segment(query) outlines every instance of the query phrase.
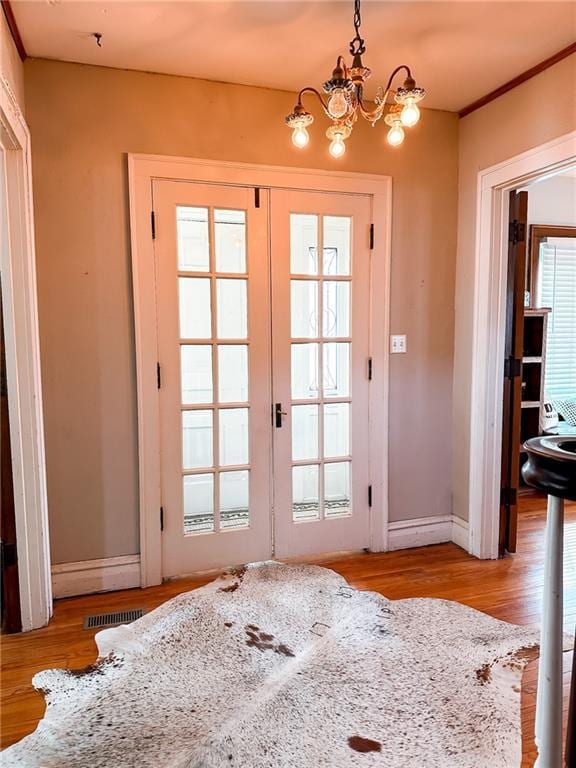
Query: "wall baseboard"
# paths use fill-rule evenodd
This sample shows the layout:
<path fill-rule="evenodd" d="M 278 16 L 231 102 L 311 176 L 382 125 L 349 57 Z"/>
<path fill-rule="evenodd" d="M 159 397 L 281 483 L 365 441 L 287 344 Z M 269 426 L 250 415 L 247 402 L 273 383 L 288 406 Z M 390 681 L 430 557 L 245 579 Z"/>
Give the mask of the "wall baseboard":
<path fill-rule="evenodd" d="M 389 550 L 394 550 L 424 546 L 451 541 L 452 515 L 438 516 L 417 518 L 389 523 Z"/>
<path fill-rule="evenodd" d="M 140 562 L 140 555 L 129 555 L 117 557 L 59 564 L 52 565 L 52 585 L 54 598 L 59 598 L 139 587 L 141 583 Z"/>
<path fill-rule="evenodd" d="M 454 542 L 468 552 L 468 523 L 451 515 L 444 515 L 440 516 L 425 517 L 393 522 L 388 525 L 389 537 L 389 551 L 449 542 Z"/>
<path fill-rule="evenodd" d="M 52 583 L 54 598 L 60 598 L 139 587 L 141 583 L 140 562 L 140 554 L 117 557 L 52 565 Z M 452 541 L 468 552 L 469 532 L 468 522 L 451 515 L 425 517 L 389 523 L 389 551 L 424 546 Z"/>
<path fill-rule="evenodd" d="M 452 523 L 451 540 L 458 546 L 468 552 L 470 548 L 469 543 L 469 522 L 453 515 L 452 518 Z"/>

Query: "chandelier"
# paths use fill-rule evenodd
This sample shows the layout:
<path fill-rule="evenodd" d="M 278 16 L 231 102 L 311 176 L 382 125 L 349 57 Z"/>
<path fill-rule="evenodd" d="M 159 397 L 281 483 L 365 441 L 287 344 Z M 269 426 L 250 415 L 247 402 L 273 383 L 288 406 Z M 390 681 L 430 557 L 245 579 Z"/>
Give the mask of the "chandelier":
<path fill-rule="evenodd" d="M 351 134 L 359 114 L 373 126 L 383 117 L 385 110 L 389 108 L 384 120 L 389 127 L 386 140 L 392 147 L 399 146 L 405 139 L 404 127 L 413 127 L 418 121 L 420 116 L 418 104 L 425 96 L 425 90 L 417 86 L 409 68 L 405 65 L 398 66 L 389 77 L 386 87 L 379 87 L 373 103 L 369 105 L 363 98 L 364 83 L 371 76 L 371 70 L 363 65 L 362 56 L 366 50 L 365 42 L 360 35 L 361 17 L 359 0 L 354 1 L 354 21 L 355 37 L 350 41 L 351 67 L 346 66 L 343 56 L 339 56 L 331 77 L 323 85 L 326 100 L 316 88 L 304 87 L 299 93 L 297 102 L 292 113 L 285 118 L 285 122 L 292 130 L 292 142 L 298 148 L 304 148 L 309 142 L 308 128 L 314 121 L 314 116 L 303 107 L 302 100 L 304 94 L 311 93 L 317 97 L 325 114 L 332 122 L 325 133 L 330 141 L 329 151 L 335 159 L 344 155 L 346 148 L 345 142 Z M 403 85 L 393 90 L 392 85 L 394 79 L 403 69 L 406 75 Z"/>

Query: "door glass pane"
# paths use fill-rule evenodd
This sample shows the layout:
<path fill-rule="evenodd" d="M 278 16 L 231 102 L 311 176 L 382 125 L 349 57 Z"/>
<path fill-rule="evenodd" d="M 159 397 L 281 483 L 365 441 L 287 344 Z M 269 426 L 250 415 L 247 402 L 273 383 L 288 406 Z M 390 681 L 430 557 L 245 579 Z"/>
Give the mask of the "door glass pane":
<path fill-rule="evenodd" d="M 318 336 L 318 283 L 315 281 L 291 280 L 291 333 L 293 338 L 313 338 Z"/>
<path fill-rule="evenodd" d="M 208 410 L 182 411 L 182 435 L 183 457 L 183 469 L 191 469 L 209 467 L 213 466 L 213 410 Z"/>
<path fill-rule="evenodd" d="M 325 281 L 323 285 L 324 289 L 323 298 L 324 303 L 323 308 L 323 333 L 325 337 L 346 337 L 350 335 L 350 284 L 346 281 Z"/>
<path fill-rule="evenodd" d="M 246 273 L 246 226 L 245 222 L 246 216 L 245 211 L 239 210 L 214 210 L 216 272 Z"/>
<path fill-rule="evenodd" d="M 177 206 L 177 235 L 178 269 L 182 271 L 200 271 L 205 272 L 209 271 L 209 240 L 208 209 L 204 208 L 184 206 Z"/>
<path fill-rule="evenodd" d="M 290 214 L 290 248 L 291 274 L 318 274 L 317 252 L 318 248 L 318 219 L 317 215 L 299 214 Z"/>
<path fill-rule="evenodd" d="M 243 465 L 248 463 L 248 409 L 243 407 L 238 409 L 220 409 L 219 414 L 219 442 L 220 462 L 221 466 Z"/>
<path fill-rule="evenodd" d="M 299 460 L 317 458 L 319 454 L 318 433 L 318 405 L 299 405 L 297 406 L 292 406 L 291 412 L 292 416 L 292 454 L 293 460 Z"/>
<path fill-rule="evenodd" d="M 198 474 L 196 475 L 188 475 L 183 477 L 184 532 L 188 534 L 210 532 L 214 531 L 213 490 L 213 474 Z"/>
<path fill-rule="evenodd" d="M 238 279 L 217 279 L 217 303 L 218 309 L 217 332 L 219 339 L 247 339 L 247 281 Z"/>
<path fill-rule="evenodd" d="M 330 216 L 325 216 L 323 220 L 323 275 L 350 275 L 350 237 L 351 221 L 350 217 Z"/>
<path fill-rule="evenodd" d="M 179 305 L 180 327 L 180 337 L 184 339 L 204 339 L 211 338 L 211 310 L 210 287 L 210 278 L 201 278 L 179 277 Z"/>
<path fill-rule="evenodd" d="M 210 345 L 181 345 L 181 382 L 182 404 L 192 404 L 211 403 L 213 399 L 212 376 L 212 349 Z"/>
<path fill-rule="evenodd" d="M 293 522 L 300 522 L 319 519 L 319 469 L 318 465 L 311 465 L 309 466 L 295 466 L 292 470 L 292 474 Z"/>
<path fill-rule="evenodd" d="M 348 397 L 350 393 L 349 369 L 350 347 L 350 343 L 325 343 L 323 346 L 323 377 L 324 397 Z"/>
<path fill-rule="evenodd" d="M 220 529 L 225 530 L 231 530 L 249 527 L 249 471 L 243 471 L 221 472 L 220 477 Z"/>
<path fill-rule="evenodd" d="M 350 451 L 350 432 L 349 403 L 329 403 L 323 405 L 324 411 L 324 457 L 333 457 L 348 456 Z"/>
<path fill-rule="evenodd" d="M 292 358 L 291 365 L 292 389 L 292 399 L 318 398 L 318 343 L 310 343 L 308 344 L 291 344 L 291 351 Z"/>
<path fill-rule="evenodd" d="M 328 463 L 324 465 L 324 515 L 328 518 L 349 515 L 351 512 L 350 497 L 350 462 L 340 462 L 338 463 Z"/>
<path fill-rule="evenodd" d="M 218 345 L 218 365 L 219 403 L 226 403 L 247 402 L 248 398 L 248 347 L 244 345 Z"/>

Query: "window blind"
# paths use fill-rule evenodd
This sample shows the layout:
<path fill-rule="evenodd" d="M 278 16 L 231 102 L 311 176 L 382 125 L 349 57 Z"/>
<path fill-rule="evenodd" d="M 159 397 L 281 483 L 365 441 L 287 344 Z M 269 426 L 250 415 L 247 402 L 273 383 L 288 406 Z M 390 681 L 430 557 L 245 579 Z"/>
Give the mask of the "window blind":
<path fill-rule="evenodd" d="M 545 378 L 545 394 L 547 399 L 561 398 L 567 396 L 576 396 L 576 238 L 548 238 L 546 242 L 540 243 L 538 281 L 539 306 L 552 308 L 548 324 Z"/>

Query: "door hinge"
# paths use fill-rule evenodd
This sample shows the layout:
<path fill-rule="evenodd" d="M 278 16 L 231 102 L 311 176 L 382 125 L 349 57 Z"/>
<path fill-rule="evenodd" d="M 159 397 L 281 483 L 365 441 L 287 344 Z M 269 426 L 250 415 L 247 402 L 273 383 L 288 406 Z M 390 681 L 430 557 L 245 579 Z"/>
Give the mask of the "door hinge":
<path fill-rule="evenodd" d="M 157 388 L 160 389 L 161 387 L 161 367 L 159 362 L 157 362 Z"/>
<path fill-rule="evenodd" d="M 369 356 L 368 361 L 368 380 L 371 381 L 373 377 L 373 358 Z"/>
<path fill-rule="evenodd" d="M 256 187 L 254 189 L 255 199 L 254 204 L 255 202 L 255 208 L 260 208 L 260 188 Z"/>
<path fill-rule="evenodd" d="M 370 250 L 374 250 L 375 233 L 374 229 L 374 225 L 372 222 L 370 225 L 370 232 L 369 236 Z"/>
<path fill-rule="evenodd" d="M 500 501 L 501 505 L 507 507 L 513 506 L 517 504 L 517 488 L 505 487 L 501 488 L 501 492 Z"/>
<path fill-rule="evenodd" d="M 164 528 L 164 509 L 162 505 L 160 508 L 160 531 L 163 532 Z"/>
<path fill-rule="evenodd" d="M 509 244 L 515 245 L 521 242 L 525 241 L 526 232 L 526 228 L 524 223 L 515 219 L 509 222 Z"/>
<path fill-rule="evenodd" d="M 151 212 L 151 227 L 152 239 L 155 240 L 156 238 L 156 224 L 155 213 L 153 209 Z"/>
<path fill-rule="evenodd" d="M 368 505 L 371 509 L 372 506 L 373 498 L 373 486 L 369 484 L 368 489 Z"/>
<path fill-rule="evenodd" d="M 513 379 L 518 377 L 521 375 L 522 365 L 522 360 L 513 356 L 509 356 L 511 357 L 506 358 L 504 364 L 504 378 L 509 379 Z"/>
<path fill-rule="evenodd" d="M 2 541 L 0 544 L 0 559 L 2 572 L 7 567 L 16 565 L 17 561 L 17 553 L 16 544 Z"/>

